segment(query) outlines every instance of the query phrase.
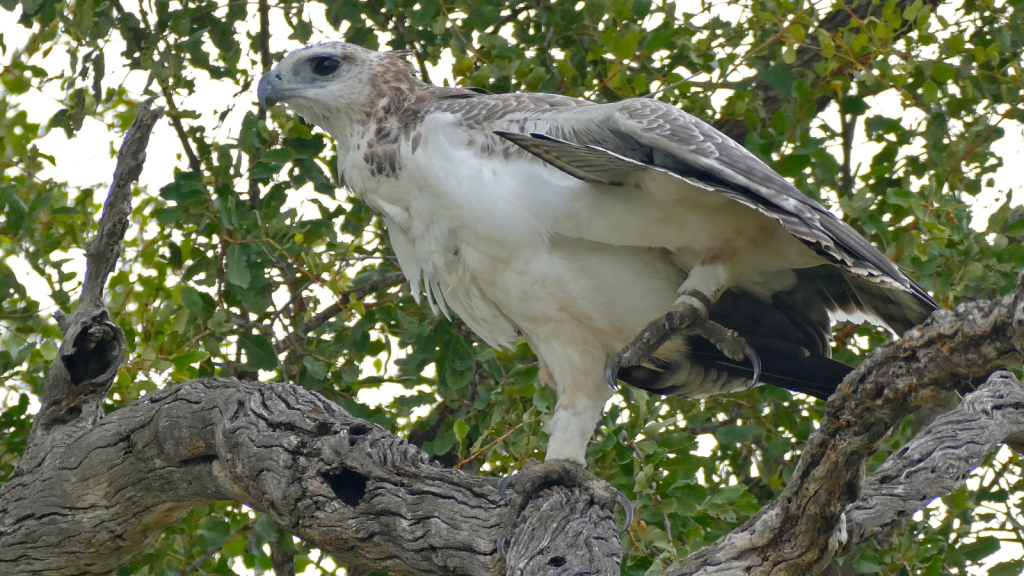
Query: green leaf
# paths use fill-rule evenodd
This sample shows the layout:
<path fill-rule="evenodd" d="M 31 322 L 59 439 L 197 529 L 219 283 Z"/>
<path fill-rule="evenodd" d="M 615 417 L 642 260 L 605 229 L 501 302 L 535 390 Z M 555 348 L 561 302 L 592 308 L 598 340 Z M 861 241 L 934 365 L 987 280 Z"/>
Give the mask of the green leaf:
<path fill-rule="evenodd" d="M 231 535 L 231 527 L 229 523 L 221 519 L 214 517 L 208 517 L 202 521 L 196 535 L 201 547 L 206 549 L 222 547 Z"/>
<path fill-rule="evenodd" d="M 209 357 L 209 354 L 201 350 L 191 350 L 173 358 L 172 362 L 176 368 L 183 369 L 194 364 L 202 361 Z"/>
<path fill-rule="evenodd" d="M 244 289 L 249 287 L 251 279 L 250 271 L 248 267 L 247 258 L 243 247 L 237 244 L 233 244 L 228 247 L 227 266 L 227 280 L 231 283 L 236 285 Z"/>
<path fill-rule="evenodd" d="M 39 10 L 43 3 L 43 0 L 22 0 L 21 5 L 23 10 L 26 15 L 32 15 L 36 14 Z"/>
<path fill-rule="evenodd" d="M 5 209 L 2 214 L 4 218 L 4 229 L 11 233 L 17 233 L 23 228 L 27 211 L 25 205 L 15 193 L 14 188 L 9 188 L 6 192 L 4 198 L 4 205 Z"/>
<path fill-rule="evenodd" d="M 868 35 L 862 32 L 862 33 L 856 35 L 851 43 L 850 47 L 852 51 L 857 52 L 862 48 L 867 45 L 870 39 Z"/>
<path fill-rule="evenodd" d="M 460 443 L 464 442 L 469 430 L 469 427 L 464 420 L 458 418 L 453 424 L 453 430 L 456 440 Z"/>
<path fill-rule="evenodd" d="M 932 74 L 936 81 L 940 83 L 947 83 L 956 77 L 956 70 L 951 66 L 942 62 L 937 62 L 932 68 Z"/>
<path fill-rule="evenodd" d="M 715 431 L 715 435 L 719 442 L 723 444 L 736 444 L 750 441 L 754 439 L 763 437 L 765 431 L 756 426 L 748 425 L 727 424 L 719 428 Z"/>
<path fill-rule="evenodd" d="M 212 296 L 199 291 L 194 288 L 189 286 L 184 286 L 180 292 L 180 302 L 186 309 L 194 321 L 200 321 L 210 316 L 216 308 L 216 304 Z"/>
<path fill-rule="evenodd" d="M 174 177 L 174 181 L 160 189 L 160 196 L 165 199 L 174 201 L 180 204 L 195 206 L 196 203 L 203 202 L 209 200 L 209 192 L 200 175 L 195 174 L 188 172 L 177 172 Z"/>
<path fill-rule="evenodd" d="M 923 6 L 922 0 L 915 0 L 911 5 L 904 9 L 902 16 L 905 20 L 910 21 L 914 21 Z"/>
<path fill-rule="evenodd" d="M 328 365 L 325 363 L 312 356 L 305 356 L 302 361 L 303 364 L 314 378 L 322 380 L 328 375 Z"/>
<path fill-rule="evenodd" d="M 1024 233 L 1024 218 L 1019 218 L 1006 227 L 1005 235 L 1012 237 L 1016 237 Z"/>
<path fill-rule="evenodd" d="M 968 561 L 977 562 L 1000 550 L 1000 542 L 998 538 L 991 536 L 977 538 L 974 542 L 972 542 L 961 546 L 957 549 Z"/>
<path fill-rule="evenodd" d="M 56 358 L 58 349 L 54 342 L 49 339 L 41 344 L 39 349 L 43 359 L 49 362 L 53 361 Z"/>
<path fill-rule="evenodd" d="M 869 110 L 868 105 L 864 98 L 853 96 L 846 96 L 840 102 L 840 108 L 843 113 L 855 115 L 862 115 Z"/>
<path fill-rule="evenodd" d="M 278 360 L 271 344 L 266 338 L 261 335 L 247 334 L 238 335 L 238 340 L 239 344 L 246 353 L 246 368 L 255 369 L 271 370 L 277 368 L 278 364 Z"/>
<path fill-rule="evenodd" d="M 270 517 L 265 514 L 259 514 L 253 527 L 253 533 L 255 537 L 257 545 L 261 546 L 266 543 L 277 541 L 279 534 L 279 529 L 276 523 Z"/>
<path fill-rule="evenodd" d="M 774 66 L 765 72 L 762 76 L 766 83 L 777 91 L 782 98 L 790 98 L 792 95 L 792 89 L 795 80 L 792 73 L 788 67 L 782 66 Z"/>

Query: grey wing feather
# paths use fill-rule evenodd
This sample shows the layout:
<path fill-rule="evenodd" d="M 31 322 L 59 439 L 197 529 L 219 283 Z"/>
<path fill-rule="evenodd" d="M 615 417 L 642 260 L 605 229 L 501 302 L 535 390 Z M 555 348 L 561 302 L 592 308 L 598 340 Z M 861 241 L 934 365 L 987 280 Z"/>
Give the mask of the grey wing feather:
<path fill-rule="evenodd" d="M 822 296 L 831 300 L 830 310 L 848 312 L 863 311 L 878 317 L 899 332 L 925 319 L 937 306 L 932 297 L 846 223 L 809 198 L 747 150 L 706 123 L 666 103 L 649 99 L 633 99 L 602 105 L 553 94 L 525 93 L 438 100 L 425 111 L 453 113 L 468 127 L 508 141 L 583 181 L 620 185 L 632 170 L 654 169 L 678 178 L 685 182 L 724 195 L 775 220 L 827 260 L 844 270 L 850 276 L 821 283 Z M 550 134 L 527 133 L 535 121 L 550 127 Z M 493 132 L 499 125 L 506 130 Z"/>
<path fill-rule="evenodd" d="M 791 184 L 747 150 L 709 125 L 665 103 L 648 99 L 633 99 L 616 106 L 619 129 L 651 147 L 653 164 L 678 172 L 708 179 L 732 191 L 731 197 L 744 196 L 747 205 L 775 218 L 795 235 L 811 245 L 821 254 L 850 272 L 870 282 L 908 292 L 930 309 L 938 308 L 930 296 L 850 226 L 801 193 Z M 809 225 L 815 229 L 813 234 L 807 234 Z"/>
<path fill-rule="evenodd" d="M 495 130 L 493 133 L 509 141 L 570 175 L 587 182 L 611 185 L 621 185 L 639 170 L 647 169 L 648 165 L 628 158 L 596 146 L 576 145 L 544 134 L 532 133 L 527 135 Z"/>

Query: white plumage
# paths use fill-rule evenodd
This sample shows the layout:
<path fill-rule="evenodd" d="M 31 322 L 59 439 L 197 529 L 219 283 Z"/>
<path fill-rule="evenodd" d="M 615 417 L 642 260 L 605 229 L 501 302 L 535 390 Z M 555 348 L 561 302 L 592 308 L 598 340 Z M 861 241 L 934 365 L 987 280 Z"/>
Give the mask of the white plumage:
<path fill-rule="evenodd" d="M 800 195 L 788 183 L 739 146 L 687 114 L 654 100 L 629 100 L 604 106 L 547 94 L 496 95 L 426 85 L 397 57 L 338 42 L 309 47 L 290 55 L 259 82 L 260 102 L 284 101 L 337 139 L 340 171 L 348 188 L 384 216 L 395 253 L 418 301 L 421 292 L 434 310 L 454 312 L 492 347 L 509 346 L 520 333 L 540 358 L 542 378 L 558 391 L 547 457 L 583 463 L 587 444 L 611 391 L 605 379 L 604 364 L 648 324 L 678 303 L 700 305 L 712 301 L 711 318 L 740 332 L 766 359 L 766 381 L 824 396 L 846 372 L 829 358 L 829 315 L 865 313 L 900 331 L 921 320 L 935 306 L 929 296 L 845 224 Z M 744 387 L 751 368 L 728 359 L 699 339 L 685 338 L 669 341 L 648 364 L 619 375 L 623 381 L 663 393 L 702 395 Z"/>

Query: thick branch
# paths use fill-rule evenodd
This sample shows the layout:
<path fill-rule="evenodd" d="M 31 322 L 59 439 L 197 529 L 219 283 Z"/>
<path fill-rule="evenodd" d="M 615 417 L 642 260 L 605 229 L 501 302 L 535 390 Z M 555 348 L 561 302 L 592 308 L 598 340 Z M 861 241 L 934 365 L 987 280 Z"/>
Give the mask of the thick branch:
<path fill-rule="evenodd" d="M 210 378 L 189 382 L 152 395 L 113 413 L 33 467 L 24 469 L 0 490 L 0 574 L 107 574 L 143 550 L 162 528 L 182 517 L 191 506 L 218 500 L 236 500 L 269 515 L 277 524 L 346 562 L 401 573 L 499 575 L 504 568 L 495 546 L 509 518 L 492 480 L 437 466 L 422 451 L 378 426 L 356 419 L 323 397 L 299 387 Z M 546 491 L 531 504 L 509 546 L 510 555 L 520 554 L 524 565 L 548 565 L 553 557 L 565 554 L 582 573 L 601 573 L 595 567 L 619 549 L 613 519 L 604 509 L 595 510 L 581 493 L 555 489 Z M 580 547 L 580 542 L 604 542 L 599 546 Z"/>
<path fill-rule="evenodd" d="M 906 333 L 901 339 L 877 349 L 845 381 L 831 399 L 819 429 L 811 436 L 795 469 L 791 481 L 777 501 L 762 510 L 746 524 L 718 542 L 691 555 L 675 575 L 723 573 L 750 574 L 804 574 L 824 567 L 842 543 L 841 523 L 844 510 L 859 496 L 863 460 L 870 455 L 895 423 L 913 411 L 963 383 L 980 378 L 999 368 L 1020 362 L 1024 338 L 1024 278 L 1015 291 L 997 300 L 963 304 L 954 311 L 939 310 L 924 324 Z"/>
<path fill-rule="evenodd" d="M 1013 374 L 1003 371 L 994 373 L 983 386 L 967 396 L 956 409 L 937 418 L 924 432 L 893 455 L 865 482 L 860 498 L 846 510 L 846 520 L 849 537 L 843 551 L 868 538 L 886 532 L 894 524 L 926 506 L 935 497 L 951 492 L 965 482 L 971 470 L 980 465 L 997 444 L 1013 434 L 1024 431 L 1024 390 Z"/>
<path fill-rule="evenodd" d="M 86 248 L 87 265 L 82 292 L 77 308 L 70 317 L 60 313 L 55 315 L 64 335 L 59 354 L 52 363 L 44 388 L 40 415 L 33 430 L 33 438 L 55 426 L 73 421 L 84 415 L 86 426 L 100 416 L 100 405 L 124 357 L 124 338 L 120 329 L 110 321 L 103 299 L 103 289 L 107 278 L 114 269 L 120 255 L 120 244 L 126 231 L 131 210 L 132 186 L 140 176 L 146 156 L 145 150 L 154 125 L 163 113 L 163 108 L 152 108 L 152 99 L 139 104 L 134 122 L 127 133 L 119 153 L 112 184 L 105 202 L 98 232 Z"/>
<path fill-rule="evenodd" d="M 153 127 L 163 113 L 163 107 L 152 108 L 153 99 L 148 99 L 138 106 L 135 119 L 126 134 L 118 155 L 112 184 L 105 202 L 97 235 L 88 245 L 86 250 L 87 266 L 81 299 L 79 305 L 103 305 L 102 295 L 106 280 L 115 267 L 120 254 L 120 245 L 128 226 L 131 211 L 132 187 L 141 174 L 146 157 L 146 150 Z"/>

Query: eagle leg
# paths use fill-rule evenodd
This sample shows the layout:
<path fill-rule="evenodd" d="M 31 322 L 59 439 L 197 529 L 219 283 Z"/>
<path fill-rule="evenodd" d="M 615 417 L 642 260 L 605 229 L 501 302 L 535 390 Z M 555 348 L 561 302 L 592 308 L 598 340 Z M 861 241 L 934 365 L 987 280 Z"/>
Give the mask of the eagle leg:
<path fill-rule="evenodd" d="M 617 388 L 619 368 L 641 365 L 650 359 L 659 348 L 663 345 L 675 334 L 684 332 L 701 335 L 712 343 L 724 354 L 732 360 L 739 361 L 746 359 L 750 361 L 754 372 L 750 387 L 755 386 L 759 381 L 761 370 L 761 361 L 755 350 L 737 333 L 707 318 L 707 307 L 697 303 L 691 304 L 688 299 L 682 299 L 665 315 L 652 321 L 625 347 L 607 360 L 605 370 L 606 379 L 613 388 Z"/>
<path fill-rule="evenodd" d="M 498 486 L 499 494 L 504 501 L 513 507 L 514 517 L 518 517 L 527 504 L 539 493 L 545 489 L 555 486 L 561 486 L 579 489 L 589 496 L 597 504 L 613 512 L 616 506 L 622 508 L 626 522 L 621 532 L 627 530 L 632 523 L 634 513 L 633 508 L 628 498 L 605 481 L 589 473 L 584 466 L 569 460 L 554 459 L 528 466 L 516 474 L 507 476 L 500 481 Z M 514 498 L 509 498 L 510 488 Z"/>

